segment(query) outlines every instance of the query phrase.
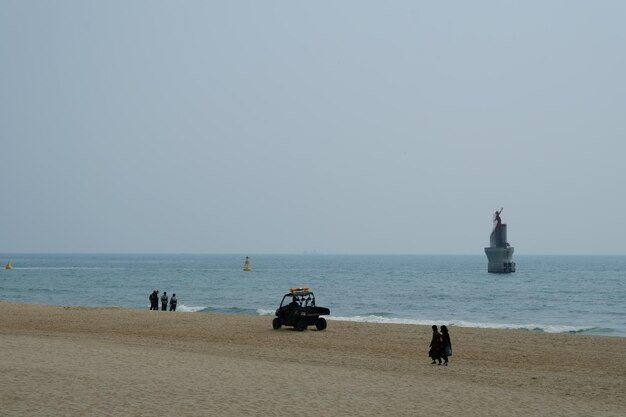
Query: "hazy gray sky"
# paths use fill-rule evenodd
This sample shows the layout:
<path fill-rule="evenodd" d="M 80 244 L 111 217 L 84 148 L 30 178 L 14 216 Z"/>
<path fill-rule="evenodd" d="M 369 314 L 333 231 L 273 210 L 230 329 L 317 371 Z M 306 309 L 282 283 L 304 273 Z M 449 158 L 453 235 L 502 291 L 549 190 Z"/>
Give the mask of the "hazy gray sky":
<path fill-rule="evenodd" d="M 620 1 L 325 1 L 0 1 L 0 140 L 1 160 L 0 252 L 73 252 L 322 253 L 482 254 L 489 241 L 493 211 L 501 206 L 515 253 L 626 254 L 626 163 L 626 2 Z"/>

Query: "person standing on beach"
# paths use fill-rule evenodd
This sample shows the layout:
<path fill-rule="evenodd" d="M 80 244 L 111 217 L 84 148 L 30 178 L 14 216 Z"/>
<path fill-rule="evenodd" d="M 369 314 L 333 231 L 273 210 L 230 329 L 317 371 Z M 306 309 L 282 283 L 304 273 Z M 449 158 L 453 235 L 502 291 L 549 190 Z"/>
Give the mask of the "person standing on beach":
<path fill-rule="evenodd" d="M 158 310 L 158 300 L 157 291 L 155 290 L 153 290 L 149 297 L 150 305 L 150 310 Z"/>
<path fill-rule="evenodd" d="M 440 334 L 436 325 L 432 325 L 432 330 L 433 332 L 431 342 L 429 346 L 430 347 L 429 351 L 429 355 L 432 359 L 432 364 L 436 364 L 438 360 L 440 366 L 442 363 L 441 355 L 442 356 L 441 350 L 442 348 L 442 339 Z"/>
<path fill-rule="evenodd" d="M 167 311 L 168 298 L 167 293 L 165 290 L 163 294 L 161 297 L 161 306 L 162 306 L 161 310 L 163 311 Z"/>
<path fill-rule="evenodd" d="M 444 366 L 448 366 L 448 357 L 452 355 L 452 351 L 451 342 L 447 327 L 446 325 L 442 325 L 441 328 L 442 351 L 442 355 L 444 360 Z"/>
<path fill-rule="evenodd" d="M 177 300 L 176 295 L 174 292 L 170 300 L 170 311 L 176 311 Z"/>

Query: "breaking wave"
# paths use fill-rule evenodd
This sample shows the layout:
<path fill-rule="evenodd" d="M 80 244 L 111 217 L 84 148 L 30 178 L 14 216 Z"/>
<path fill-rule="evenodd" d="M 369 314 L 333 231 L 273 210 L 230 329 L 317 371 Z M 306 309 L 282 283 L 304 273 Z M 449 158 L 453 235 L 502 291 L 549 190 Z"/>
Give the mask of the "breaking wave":
<path fill-rule="evenodd" d="M 421 325 L 428 326 L 445 324 L 448 326 L 453 326 L 473 328 L 496 329 L 523 330 L 544 332 L 547 333 L 591 333 L 598 330 L 596 327 L 588 326 L 581 326 L 534 324 L 509 324 L 481 322 L 455 321 L 456 320 L 447 321 L 443 320 L 439 321 L 410 319 L 389 317 L 374 315 L 363 315 L 361 316 L 339 317 L 330 316 L 326 319 L 340 321 L 360 322 L 390 324 L 402 324 Z M 612 329 L 601 329 L 606 332 Z"/>

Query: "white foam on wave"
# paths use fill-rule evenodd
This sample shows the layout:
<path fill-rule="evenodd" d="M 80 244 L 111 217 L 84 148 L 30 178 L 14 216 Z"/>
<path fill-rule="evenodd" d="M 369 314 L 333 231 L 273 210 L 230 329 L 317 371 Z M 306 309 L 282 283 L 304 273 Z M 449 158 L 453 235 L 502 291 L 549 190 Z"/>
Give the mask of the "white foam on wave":
<path fill-rule="evenodd" d="M 374 323 L 424 325 L 428 326 L 445 324 L 448 326 L 452 326 L 476 328 L 497 329 L 523 330 L 540 331 L 548 333 L 577 333 L 594 329 L 594 327 L 580 327 L 564 325 L 528 324 L 508 324 L 494 323 L 476 322 L 458 321 L 452 320 L 448 321 L 444 320 L 439 321 L 396 318 L 384 317 L 372 315 L 366 316 L 340 317 L 326 317 L 330 320 Z"/>
<path fill-rule="evenodd" d="M 590 326 L 584 327 L 580 327 L 565 325 L 535 324 L 509 324 L 489 323 L 457 321 L 453 321 L 449 324 L 461 327 L 487 328 L 520 330 L 541 331 L 548 333 L 576 333 L 594 329 L 595 328 Z"/>
<path fill-rule="evenodd" d="M 262 316 L 268 316 L 273 315 L 275 314 L 275 310 L 260 309 L 256 309 L 257 313 L 258 314 Z"/>
<path fill-rule="evenodd" d="M 437 322 L 426 320 L 422 320 L 408 319 L 385 317 L 373 315 L 368 315 L 366 316 L 358 316 L 346 317 L 330 316 L 326 318 L 329 320 L 341 321 L 360 322 L 374 323 L 393 324 L 402 324 L 423 325 L 427 325 L 440 324 Z"/>
<path fill-rule="evenodd" d="M 181 306 L 177 306 L 177 311 L 186 312 L 198 312 L 203 310 L 207 308 L 208 307 L 199 307 L 191 306 L 179 305 Z"/>

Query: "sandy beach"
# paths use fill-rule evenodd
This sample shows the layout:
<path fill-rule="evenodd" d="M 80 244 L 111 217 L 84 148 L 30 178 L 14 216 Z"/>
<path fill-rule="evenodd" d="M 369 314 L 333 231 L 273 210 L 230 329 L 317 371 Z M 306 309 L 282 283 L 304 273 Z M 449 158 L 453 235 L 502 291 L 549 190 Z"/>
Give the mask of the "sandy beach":
<path fill-rule="evenodd" d="M 351 416 L 483 416 L 626 416 L 626 338 L 589 336 L 449 327 L 455 352 L 448 367 L 431 365 L 426 353 L 431 334 L 428 326 L 377 324 L 330 321 L 327 330 L 298 332 L 288 329 L 272 330 L 271 317 L 225 315 L 137 310 L 28 305 L 0 302 L 0 403 L 2 416 L 153 416 L 158 414 L 181 416 L 292 416 L 296 415 Z"/>

